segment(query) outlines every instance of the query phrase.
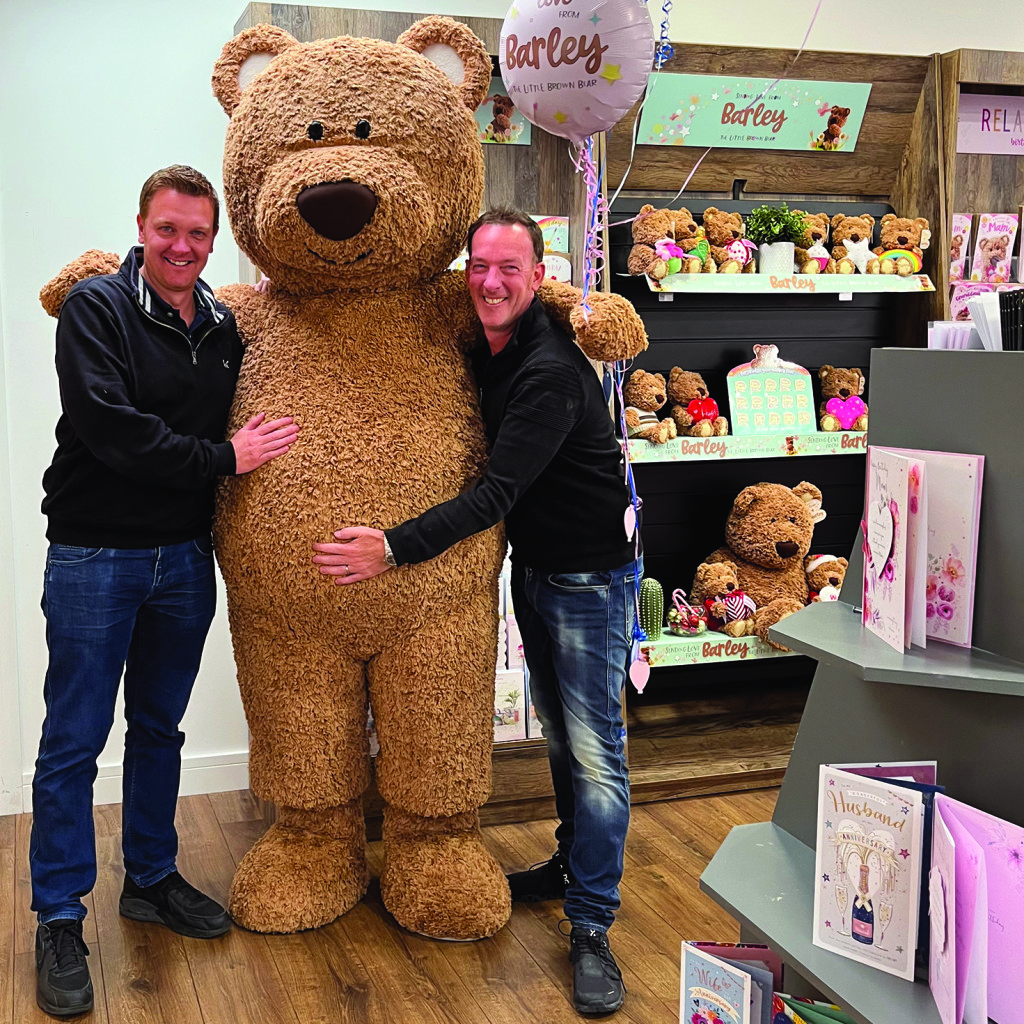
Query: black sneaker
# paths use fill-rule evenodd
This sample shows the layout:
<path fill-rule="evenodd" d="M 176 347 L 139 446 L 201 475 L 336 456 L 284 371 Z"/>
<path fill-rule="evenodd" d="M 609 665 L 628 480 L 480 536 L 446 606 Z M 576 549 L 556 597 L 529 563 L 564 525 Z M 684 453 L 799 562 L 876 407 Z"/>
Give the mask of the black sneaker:
<path fill-rule="evenodd" d="M 570 961 L 573 965 L 573 1003 L 577 1012 L 583 1015 L 609 1014 L 619 1009 L 623 1003 L 625 990 L 620 971 L 610 949 L 606 932 L 597 929 L 573 926 L 570 935 Z"/>
<path fill-rule="evenodd" d="M 154 885 L 142 889 L 126 876 L 118 910 L 122 916 L 139 921 L 163 924 L 176 933 L 195 938 L 214 938 L 227 932 L 231 927 L 230 918 L 223 907 L 188 883 L 176 870 Z"/>
<path fill-rule="evenodd" d="M 528 870 L 507 875 L 513 902 L 533 903 L 564 898 L 566 891 L 575 881 L 567 860 L 560 851 L 556 851 L 550 860 L 534 866 Z"/>
<path fill-rule="evenodd" d="M 82 937 L 82 920 L 59 919 L 38 926 L 36 934 L 37 1005 L 48 1014 L 55 1017 L 72 1016 L 93 1010 L 94 996 L 87 960 L 89 950 Z"/>

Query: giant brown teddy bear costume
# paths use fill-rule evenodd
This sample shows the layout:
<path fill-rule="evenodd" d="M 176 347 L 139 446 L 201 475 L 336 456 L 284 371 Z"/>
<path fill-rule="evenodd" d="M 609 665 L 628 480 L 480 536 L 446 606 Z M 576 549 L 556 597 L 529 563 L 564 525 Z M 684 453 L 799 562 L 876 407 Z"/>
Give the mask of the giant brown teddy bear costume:
<path fill-rule="evenodd" d="M 215 524 L 216 553 L 225 579 L 240 688 L 251 732 L 250 779 L 255 793 L 279 806 L 278 820 L 238 865 L 229 904 L 236 922 L 260 932 L 286 932 L 323 925 L 349 910 L 366 891 L 369 878 L 361 797 L 369 782 L 366 725 L 369 696 L 380 740 L 375 779 L 384 801 L 382 898 L 399 924 L 441 938 L 478 938 L 497 932 L 510 915 L 509 889 L 499 866 L 482 845 L 478 812 L 490 790 L 497 581 L 505 546 L 500 526 L 467 539 L 428 563 L 398 568 L 352 587 L 338 587 L 311 564 L 312 545 L 347 523 L 388 528 L 462 492 L 484 469 L 486 441 L 466 354 L 479 328 L 462 276 L 447 271 L 481 205 L 484 164 L 472 114 L 491 84 L 491 62 L 482 44 L 464 25 L 434 16 L 418 22 L 395 43 L 345 37 L 305 44 L 268 25 L 246 30 L 226 45 L 214 72 L 214 92 L 231 118 L 224 158 L 225 202 L 238 246 L 273 282 L 265 295 L 239 284 L 217 294 L 233 310 L 247 347 L 229 427 L 231 433 L 256 413 L 299 416 L 303 430 L 288 456 L 221 485 Z M 640 321 L 620 297 L 593 295 L 587 322 L 576 307 L 578 291 L 546 284 L 540 294 L 552 316 L 575 327 L 583 350 L 603 361 L 629 357 L 647 345 Z M 44 299 L 52 311 L 70 282 L 66 273 Z"/>

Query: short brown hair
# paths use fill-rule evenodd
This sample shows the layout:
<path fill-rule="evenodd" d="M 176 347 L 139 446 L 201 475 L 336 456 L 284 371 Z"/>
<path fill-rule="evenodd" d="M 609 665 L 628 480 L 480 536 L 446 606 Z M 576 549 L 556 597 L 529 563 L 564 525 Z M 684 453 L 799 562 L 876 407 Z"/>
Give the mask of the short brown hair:
<path fill-rule="evenodd" d="M 213 233 L 217 232 L 219 224 L 219 200 L 216 190 L 207 178 L 200 172 L 186 165 L 172 165 L 155 172 L 147 179 L 142 188 L 139 200 L 139 215 L 145 220 L 151 202 L 156 193 L 167 188 L 185 195 L 210 199 L 213 209 Z"/>
<path fill-rule="evenodd" d="M 490 209 L 481 215 L 469 228 L 467 243 L 467 250 L 471 256 L 473 237 L 479 228 L 489 224 L 506 225 L 520 225 L 526 228 L 532 241 L 535 258 L 535 262 L 540 263 L 544 258 L 544 241 L 540 226 L 528 215 L 512 207 L 498 206 Z"/>

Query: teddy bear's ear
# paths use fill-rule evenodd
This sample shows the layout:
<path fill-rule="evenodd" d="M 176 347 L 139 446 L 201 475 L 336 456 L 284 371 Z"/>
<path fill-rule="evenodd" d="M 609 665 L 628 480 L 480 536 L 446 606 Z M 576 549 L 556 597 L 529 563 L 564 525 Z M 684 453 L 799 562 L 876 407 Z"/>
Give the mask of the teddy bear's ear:
<path fill-rule="evenodd" d="M 225 44 L 213 70 L 212 83 L 214 94 L 229 117 L 233 115 L 244 91 L 258 74 L 264 70 L 274 58 L 298 43 L 288 32 L 275 26 L 260 24 L 244 30 Z"/>
<path fill-rule="evenodd" d="M 863 394 L 865 383 L 865 378 L 860 368 L 856 367 L 850 368 L 850 372 L 856 374 L 859 380 L 859 387 L 858 394 Z"/>
<path fill-rule="evenodd" d="M 826 364 L 821 366 L 819 370 L 819 378 L 824 379 L 828 374 L 832 373 L 835 368 L 830 365 Z"/>
<path fill-rule="evenodd" d="M 758 486 L 750 486 L 742 490 L 737 496 L 733 504 L 733 509 L 738 512 L 745 512 L 758 498 Z"/>
<path fill-rule="evenodd" d="M 868 214 L 861 214 L 862 219 L 867 220 L 873 227 L 876 223 L 874 217 Z M 890 215 L 885 215 L 888 216 Z M 891 215 L 894 216 L 896 215 Z"/>
<path fill-rule="evenodd" d="M 881 218 L 880 225 L 883 229 L 891 222 L 897 220 L 897 216 L 893 213 L 888 213 Z"/>
<path fill-rule="evenodd" d="M 440 68 L 459 90 L 466 108 L 473 110 L 482 102 L 490 85 L 492 74 L 492 62 L 483 44 L 466 25 L 445 17 L 429 16 L 418 21 L 399 37 L 397 42 L 419 53 Z"/>
<path fill-rule="evenodd" d="M 837 560 L 840 564 L 844 572 L 848 569 L 849 563 L 847 559 L 840 556 Z"/>
<path fill-rule="evenodd" d="M 838 227 L 841 222 L 842 222 L 846 215 L 841 213 L 838 213 L 833 216 L 831 220 L 831 227 L 834 229 Z"/>
<path fill-rule="evenodd" d="M 716 215 L 720 212 L 716 207 L 707 207 L 704 211 L 703 215 L 705 219 L 706 218 Z"/>
<path fill-rule="evenodd" d="M 822 498 L 821 491 L 814 485 L 803 480 L 793 488 L 793 493 L 806 504 L 811 514 L 812 522 L 816 524 L 826 518 L 826 512 L 821 508 Z"/>

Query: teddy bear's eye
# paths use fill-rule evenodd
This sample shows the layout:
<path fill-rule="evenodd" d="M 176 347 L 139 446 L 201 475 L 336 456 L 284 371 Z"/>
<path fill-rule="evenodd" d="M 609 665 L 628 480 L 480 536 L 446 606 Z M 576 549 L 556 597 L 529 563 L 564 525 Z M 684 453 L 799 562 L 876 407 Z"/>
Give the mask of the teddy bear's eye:
<path fill-rule="evenodd" d="M 771 517 L 770 521 L 771 523 L 775 523 L 776 522 L 776 518 L 775 517 Z"/>
<path fill-rule="evenodd" d="M 790 522 L 794 524 L 796 523 L 796 521 L 795 516 L 791 516 L 789 517 L 788 517 Z"/>
<path fill-rule="evenodd" d="M 324 129 L 322 124 L 318 121 L 312 121 L 307 128 L 307 134 L 310 139 L 314 141 L 321 141 L 324 135 Z"/>
<path fill-rule="evenodd" d="M 359 119 L 356 124 L 355 129 L 356 138 L 363 139 L 369 138 L 371 131 L 371 126 L 369 121 L 365 119 Z"/>

